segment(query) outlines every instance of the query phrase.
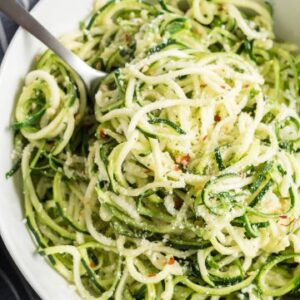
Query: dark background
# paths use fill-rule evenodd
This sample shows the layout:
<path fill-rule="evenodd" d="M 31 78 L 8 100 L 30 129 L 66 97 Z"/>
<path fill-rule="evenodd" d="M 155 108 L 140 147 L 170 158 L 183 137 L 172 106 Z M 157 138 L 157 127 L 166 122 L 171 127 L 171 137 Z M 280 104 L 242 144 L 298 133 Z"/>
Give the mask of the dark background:
<path fill-rule="evenodd" d="M 0 300 L 41 300 L 28 284 L 17 268 L 12 260 L 9 255 L 0 237 Z"/>

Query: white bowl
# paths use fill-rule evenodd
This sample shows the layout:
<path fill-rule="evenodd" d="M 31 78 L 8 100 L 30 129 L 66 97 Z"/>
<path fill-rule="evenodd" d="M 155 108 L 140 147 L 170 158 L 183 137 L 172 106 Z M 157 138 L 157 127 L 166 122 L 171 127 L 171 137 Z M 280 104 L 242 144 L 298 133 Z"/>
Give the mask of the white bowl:
<path fill-rule="evenodd" d="M 23 30 L 19 30 L 15 36 L 7 52 L 1 68 L 0 79 L 0 143 L 1 147 L 0 166 L 0 233 L 12 257 L 25 277 L 43 300 L 66 300 L 80 299 L 71 286 L 49 266 L 44 259 L 35 253 L 36 248 L 24 224 L 23 210 L 21 206 L 22 200 L 21 187 L 12 180 L 6 180 L 4 174 L 12 167 L 11 156 L 13 147 L 12 140 L 12 133 L 9 127 L 14 108 L 14 104 L 25 75 L 30 69 L 35 55 L 41 52 L 44 48 L 39 42 Z M 43 0 L 34 8 L 33 13 L 49 30 L 57 36 L 71 31 L 79 26 L 79 21 L 85 18 L 91 11 L 93 0 Z M 300 21 L 298 15 L 300 11 L 300 0 L 289 0 L 289 5 L 283 0 L 278 0 L 275 9 L 275 19 L 280 11 L 284 13 L 283 17 L 278 20 L 276 28 L 281 38 L 298 40 L 300 46 Z"/>

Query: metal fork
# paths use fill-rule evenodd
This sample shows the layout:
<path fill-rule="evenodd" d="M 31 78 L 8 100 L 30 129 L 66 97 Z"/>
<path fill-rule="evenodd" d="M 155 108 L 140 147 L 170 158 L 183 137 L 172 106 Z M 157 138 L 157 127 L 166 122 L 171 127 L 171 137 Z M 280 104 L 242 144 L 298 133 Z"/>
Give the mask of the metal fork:
<path fill-rule="evenodd" d="M 65 62 L 81 77 L 85 84 L 88 92 L 91 94 L 95 87 L 101 81 L 99 80 L 108 74 L 100 71 L 95 70 L 74 54 L 64 46 L 42 25 L 29 13 L 15 0 L 0 0 L 0 10 L 10 18 L 42 42 Z"/>

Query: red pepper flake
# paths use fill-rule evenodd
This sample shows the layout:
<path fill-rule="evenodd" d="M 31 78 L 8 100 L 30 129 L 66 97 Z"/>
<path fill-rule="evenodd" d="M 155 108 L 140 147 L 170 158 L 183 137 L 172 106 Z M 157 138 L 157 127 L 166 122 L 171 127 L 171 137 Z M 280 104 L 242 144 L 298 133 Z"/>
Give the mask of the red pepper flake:
<path fill-rule="evenodd" d="M 223 119 L 218 115 L 219 114 L 215 115 L 214 120 L 216 121 L 214 122 L 219 122 Z"/>
<path fill-rule="evenodd" d="M 208 135 L 205 135 L 202 139 L 204 142 L 208 137 Z"/>
<path fill-rule="evenodd" d="M 90 263 L 90 267 L 93 268 L 97 267 L 96 266 L 96 265 L 92 260 Z"/>
<path fill-rule="evenodd" d="M 167 263 L 169 265 L 173 265 L 175 262 L 175 258 L 174 257 L 170 257 Z"/>
<path fill-rule="evenodd" d="M 107 137 L 107 136 L 104 129 L 102 128 L 100 128 L 100 135 L 101 139 L 106 139 Z"/>
<path fill-rule="evenodd" d="M 247 84 L 243 87 L 248 88 L 249 86 L 249 84 Z"/>
<path fill-rule="evenodd" d="M 182 162 L 183 165 L 187 165 L 190 161 L 191 159 L 188 153 L 187 155 L 183 157 Z"/>
<path fill-rule="evenodd" d="M 226 86 L 224 85 L 219 86 L 223 89 L 226 89 Z"/>
<path fill-rule="evenodd" d="M 146 169 L 145 168 L 144 173 L 148 174 L 152 171 L 150 169 Z"/>
<path fill-rule="evenodd" d="M 188 153 L 187 155 L 183 156 L 181 156 L 179 155 L 175 157 L 175 160 L 177 164 L 181 164 L 185 166 L 190 162 L 190 157 Z"/>
<path fill-rule="evenodd" d="M 288 217 L 285 215 L 281 215 L 283 216 L 279 216 L 279 218 L 283 219 L 287 219 Z"/>
<path fill-rule="evenodd" d="M 154 273 L 150 273 L 149 275 L 148 273 L 148 277 L 154 277 L 158 274 Z"/>

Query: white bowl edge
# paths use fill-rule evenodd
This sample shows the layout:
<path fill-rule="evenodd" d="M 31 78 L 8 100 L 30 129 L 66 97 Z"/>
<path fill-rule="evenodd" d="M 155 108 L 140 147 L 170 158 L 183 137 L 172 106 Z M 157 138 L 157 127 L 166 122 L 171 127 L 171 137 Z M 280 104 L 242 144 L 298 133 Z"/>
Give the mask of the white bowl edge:
<path fill-rule="evenodd" d="M 9 127 L 15 102 L 25 75 L 30 71 L 35 55 L 41 53 L 45 48 L 42 44 L 23 30 L 19 29 L 13 39 L 1 64 L 0 77 L 0 151 L 1 158 L 0 169 L 0 234 L 9 252 L 17 266 L 26 279 L 42 299 L 49 300 L 74 300 L 80 299 L 73 288 L 55 271 L 49 266 L 45 259 L 36 253 L 36 247 L 24 223 L 24 218 L 23 211 L 21 207 L 22 200 L 15 186 L 14 179 L 5 180 L 5 174 L 12 166 L 11 154 L 13 149 L 13 144 L 12 133 Z M 73 31 L 79 26 L 79 22 L 87 17 L 91 10 L 92 6 L 93 0 L 42 0 L 36 5 L 32 11 L 33 15 L 53 33 L 57 36 Z M 17 188 L 21 191 L 21 186 Z"/>

